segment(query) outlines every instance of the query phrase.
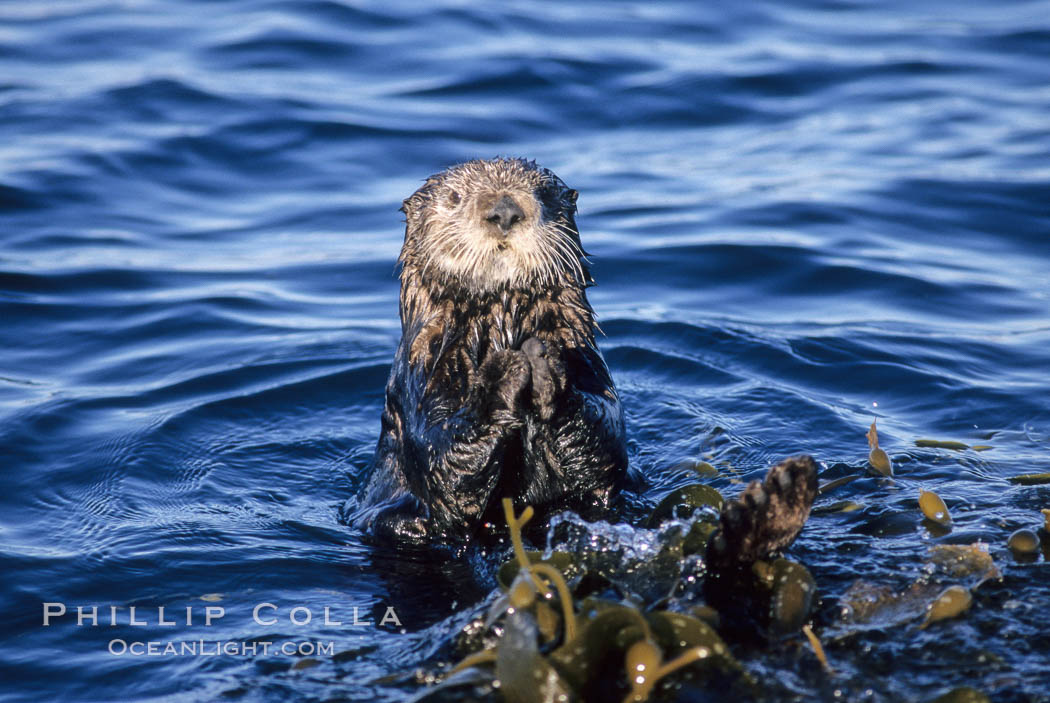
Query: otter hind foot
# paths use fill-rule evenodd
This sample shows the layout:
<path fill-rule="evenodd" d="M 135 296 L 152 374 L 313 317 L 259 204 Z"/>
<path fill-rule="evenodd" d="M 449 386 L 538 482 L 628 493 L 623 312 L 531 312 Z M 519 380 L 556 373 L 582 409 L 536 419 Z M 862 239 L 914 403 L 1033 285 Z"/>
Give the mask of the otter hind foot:
<path fill-rule="evenodd" d="M 720 530 L 713 535 L 708 547 L 708 560 L 715 567 L 749 563 L 766 558 L 784 549 L 794 541 L 807 519 L 818 489 L 816 464 L 811 456 L 798 456 L 787 459 L 770 469 L 763 481 L 752 481 L 737 499 L 728 502 L 722 510 Z"/>

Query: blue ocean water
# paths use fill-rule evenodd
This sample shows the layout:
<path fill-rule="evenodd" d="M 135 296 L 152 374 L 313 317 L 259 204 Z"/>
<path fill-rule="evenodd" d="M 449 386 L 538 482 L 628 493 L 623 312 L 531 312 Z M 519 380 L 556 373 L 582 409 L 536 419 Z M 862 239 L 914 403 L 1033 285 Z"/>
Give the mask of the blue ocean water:
<path fill-rule="evenodd" d="M 1050 701 L 1050 568 L 1046 559 L 1016 563 L 1004 546 L 1013 529 L 1040 526 L 1050 487 L 1010 485 L 1007 476 L 1050 470 L 1050 7 L 1043 1 L 984 3 L 821 0 L 720 5 L 683 2 L 346 2 L 331 0 L 50 0 L 0 3 L 0 633 L 0 700 L 408 700 L 417 689 L 380 681 L 424 666 L 490 592 L 471 578 L 492 565 L 436 563 L 377 552 L 338 520 L 338 507 L 357 488 L 377 437 L 384 384 L 399 333 L 394 265 L 403 233 L 398 206 L 429 174 L 466 159 L 510 154 L 536 159 L 581 192 L 579 225 L 599 285 L 589 293 L 606 337 L 600 340 L 626 408 L 632 462 L 651 482 L 644 503 L 691 479 L 677 466 L 700 458 L 751 479 L 784 455 L 812 452 L 827 478 L 863 471 L 872 418 L 898 471 L 894 482 L 860 478 L 834 495 L 863 505 L 859 511 L 813 517 L 794 550 L 820 583 L 825 620 L 854 578 L 905 582 L 920 571 L 929 544 L 986 542 L 1004 578 L 981 588 L 969 616 L 926 631 L 897 626 L 828 645 L 837 676 L 826 680 L 784 644 L 744 662 L 780 699 L 928 700 L 951 686 L 976 685 L 998 701 Z M 111 643 L 153 641 L 334 643 L 334 656 L 138 655 Z M 917 516 L 918 487 L 938 491 L 956 519 L 950 535 L 934 536 Z M 918 437 L 991 446 L 983 451 L 916 447 Z M 62 603 L 68 613 L 43 626 L 43 603 Z M 77 606 L 96 607 L 97 625 L 76 622 Z M 378 624 L 391 604 L 402 622 Z"/>

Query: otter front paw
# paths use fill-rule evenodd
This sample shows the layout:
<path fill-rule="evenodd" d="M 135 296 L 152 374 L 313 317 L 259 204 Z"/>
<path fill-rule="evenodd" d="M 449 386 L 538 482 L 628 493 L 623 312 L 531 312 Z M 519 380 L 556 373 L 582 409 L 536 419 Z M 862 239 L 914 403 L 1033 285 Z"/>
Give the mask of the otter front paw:
<path fill-rule="evenodd" d="M 551 353 L 547 346 L 539 338 L 531 337 L 523 343 L 521 348 L 531 366 L 532 396 L 533 405 L 542 420 L 549 421 L 554 415 L 556 398 L 564 388 L 565 364 L 556 353 Z"/>
<path fill-rule="evenodd" d="M 721 528 L 712 538 L 708 546 L 708 559 L 714 566 L 754 562 L 782 550 L 792 543 L 804 525 L 817 492 L 817 470 L 814 460 L 807 455 L 787 459 L 771 469 L 762 482 L 753 480 L 738 498 L 726 504 L 721 515 Z"/>
<path fill-rule="evenodd" d="M 528 359 L 523 352 L 515 350 L 501 350 L 492 353 L 486 360 L 480 370 L 488 403 L 487 407 L 489 418 L 502 424 L 518 425 L 521 420 L 520 408 L 522 403 L 522 398 L 531 382 L 532 372 Z"/>

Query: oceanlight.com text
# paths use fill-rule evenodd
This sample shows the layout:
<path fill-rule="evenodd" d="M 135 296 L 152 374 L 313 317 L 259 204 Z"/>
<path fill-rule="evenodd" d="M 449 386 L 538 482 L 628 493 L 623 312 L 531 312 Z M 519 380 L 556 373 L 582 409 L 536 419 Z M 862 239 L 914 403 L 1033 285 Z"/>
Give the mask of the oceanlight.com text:
<path fill-rule="evenodd" d="M 150 641 L 128 640 L 117 638 L 110 641 L 108 645 L 108 652 L 115 656 L 146 657 L 185 656 L 217 656 L 240 657 L 273 656 L 303 657 L 308 656 L 332 656 L 334 652 L 334 642 L 330 641 L 275 642 L 254 640 L 246 641 L 212 641 L 198 640 L 176 641 Z"/>

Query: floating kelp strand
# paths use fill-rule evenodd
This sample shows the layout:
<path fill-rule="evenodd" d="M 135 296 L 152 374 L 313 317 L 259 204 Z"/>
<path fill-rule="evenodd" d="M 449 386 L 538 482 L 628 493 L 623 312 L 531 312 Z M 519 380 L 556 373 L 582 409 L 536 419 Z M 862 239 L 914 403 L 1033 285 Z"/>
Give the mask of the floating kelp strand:
<path fill-rule="evenodd" d="M 893 470 L 891 462 L 886 452 L 880 448 L 874 448 L 869 453 L 869 462 L 875 471 L 884 476 L 889 477 L 893 477 Z"/>
<path fill-rule="evenodd" d="M 1007 478 L 1012 483 L 1023 485 L 1039 485 L 1050 484 L 1050 472 L 1046 473 L 1039 473 L 1023 474 Z"/>
<path fill-rule="evenodd" d="M 990 703 L 990 699 L 983 693 L 971 687 L 960 687 L 951 690 L 933 700 L 932 703 Z"/>
<path fill-rule="evenodd" d="M 570 640 L 574 638 L 576 633 L 576 626 L 575 617 L 572 610 L 572 602 L 568 587 L 561 573 L 556 569 L 543 563 L 530 566 L 532 574 L 542 576 L 550 580 L 555 586 L 562 606 L 566 635 L 566 639 Z"/>
<path fill-rule="evenodd" d="M 870 447 L 869 458 L 869 462 L 872 468 L 879 474 L 888 477 L 893 477 L 893 471 L 892 464 L 886 452 L 879 447 L 878 435 L 876 425 L 876 420 L 873 421 L 866 436 Z"/>
<path fill-rule="evenodd" d="M 625 650 L 638 640 L 645 639 L 653 640 L 649 625 L 637 609 L 619 604 L 614 604 L 594 599 L 585 599 L 580 605 L 581 625 L 574 638 L 565 642 L 551 653 L 550 659 L 576 691 L 585 687 L 593 673 L 618 650 Z"/>
<path fill-rule="evenodd" d="M 535 622 L 528 613 L 521 611 L 512 614 L 507 618 L 505 631 L 498 646 L 496 660 L 496 677 L 505 701 L 509 703 L 553 703 L 557 701 L 569 701 L 570 689 L 558 673 L 539 652 L 537 645 L 538 633 Z"/>
<path fill-rule="evenodd" d="M 632 691 L 624 699 L 624 703 L 641 703 L 648 700 L 651 690 L 659 680 L 671 673 L 692 663 L 705 659 L 711 655 L 711 651 L 704 647 L 698 647 L 687 650 L 671 661 L 662 665 L 648 678 L 638 677 L 632 681 Z"/>
<path fill-rule="evenodd" d="M 296 671 L 304 670 L 310 668 L 312 668 L 321 664 L 320 660 L 313 658 L 305 657 L 298 660 L 291 668 L 291 670 Z"/>
<path fill-rule="evenodd" d="M 912 584 L 906 589 L 899 591 L 885 584 L 872 583 L 861 580 L 854 583 L 840 599 L 842 620 L 850 624 L 879 627 L 891 627 L 906 623 L 924 615 L 930 602 L 938 593 L 937 587 L 927 583 L 917 582 Z"/>
<path fill-rule="evenodd" d="M 972 596 L 969 590 L 961 586 L 955 585 L 947 588 L 939 594 L 935 600 L 928 607 L 926 617 L 918 629 L 924 629 L 935 622 L 956 617 L 967 610 L 972 605 Z"/>
<path fill-rule="evenodd" d="M 692 467 L 695 472 L 700 475 L 707 478 L 713 478 L 720 475 L 718 469 L 711 464 L 705 461 L 697 461 L 693 467 Z"/>
<path fill-rule="evenodd" d="M 520 516 L 515 516 L 512 502 L 510 498 L 503 498 L 502 503 L 512 542 L 513 550 L 520 567 L 526 570 L 531 565 L 525 551 L 521 534 L 521 528 L 530 520 L 534 513 L 532 506 L 526 506 Z"/>
<path fill-rule="evenodd" d="M 691 525 L 689 531 L 683 539 L 682 544 L 682 552 L 684 557 L 693 554 L 699 554 L 702 556 L 706 551 L 706 545 L 711 536 L 718 528 L 718 524 L 713 520 L 698 520 Z"/>
<path fill-rule="evenodd" d="M 650 527 L 655 527 L 665 520 L 677 518 L 686 518 L 696 510 L 709 507 L 716 511 L 720 511 L 724 503 L 724 498 L 718 490 L 705 484 L 691 484 L 674 490 L 662 499 L 651 515 L 649 522 Z M 685 507 L 689 513 L 684 515 L 678 510 L 679 506 Z"/>
<path fill-rule="evenodd" d="M 782 635 L 797 632 L 808 618 L 817 592 L 816 583 L 809 571 L 800 564 L 784 559 L 777 559 L 771 562 L 759 560 L 752 565 L 752 571 L 760 586 L 770 591 L 769 606 L 769 624 L 773 634 Z"/>
<path fill-rule="evenodd" d="M 519 518 L 515 516 L 512 501 L 505 497 L 502 502 L 506 518 L 510 531 L 515 554 L 522 572 L 528 573 L 536 587 L 536 591 L 542 594 L 544 598 L 551 598 L 548 582 L 555 586 L 563 610 L 566 639 L 573 639 L 575 635 L 575 618 L 572 611 L 572 601 L 566 581 L 559 570 L 545 563 L 532 564 L 524 548 L 521 533 L 522 526 L 532 517 L 534 512 L 531 506 L 527 506 Z"/>
<path fill-rule="evenodd" d="M 1010 550 L 1017 554 L 1029 555 L 1038 552 L 1040 544 L 1039 538 L 1032 530 L 1026 529 L 1018 529 L 1009 536 L 1007 545 Z"/>
<path fill-rule="evenodd" d="M 926 518 L 942 526 L 947 527 L 951 525 L 952 519 L 947 507 L 943 501 L 936 493 L 919 488 L 919 506 Z"/>
<path fill-rule="evenodd" d="M 809 571 L 800 564 L 784 559 L 777 559 L 773 564 L 773 584 L 770 608 L 770 625 L 776 633 L 785 634 L 797 632 L 809 617 L 817 592 L 816 583 Z"/>
<path fill-rule="evenodd" d="M 558 569 L 569 581 L 583 575 L 585 568 L 580 564 L 577 556 L 568 552 L 560 551 L 554 551 L 545 557 L 543 552 L 532 550 L 525 550 L 525 554 L 530 564 L 544 563 Z M 497 574 L 497 581 L 502 589 L 509 590 L 510 586 L 521 571 L 519 560 L 515 557 L 502 564 Z"/>
<path fill-rule="evenodd" d="M 811 514 L 815 515 L 839 513 L 848 513 L 863 509 L 865 505 L 849 500 L 841 500 L 826 505 L 816 506 L 811 510 Z"/>
<path fill-rule="evenodd" d="M 917 447 L 928 448 L 941 448 L 959 451 L 965 450 L 971 447 L 963 442 L 948 440 L 938 440 L 922 438 L 916 439 L 914 443 Z"/>
<path fill-rule="evenodd" d="M 680 669 L 696 662 L 709 661 L 724 669 L 742 671 L 739 664 L 732 658 L 725 644 L 710 626 L 695 618 L 677 613 L 658 612 L 650 616 L 653 621 L 650 637 L 661 639 L 663 647 L 668 650 L 684 648 L 676 657 L 663 664 L 662 649 L 650 638 L 640 640 L 632 645 L 625 654 L 625 666 L 631 691 L 624 699 L 624 703 L 640 703 L 647 700 L 659 680 Z"/>
<path fill-rule="evenodd" d="M 711 606 L 706 604 L 694 606 L 690 609 L 690 613 L 697 619 L 715 629 L 719 627 L 721 623 L 721 618 L 717 610 Z"/>
<path fill-rule="evenodd" d="M 515 579 L 508 592 L 508 600 L 510 605 L 516 609 L 525 609 L 531 607 L 536 599 L 537 591 L 532 579 L 527 577 L 524 571 L 519 571 L 519 575 Z"/>
<path fill-rule="evenodd" d="M 547 644 L 553 642 L 557 637 L 560 631 L 562 619 L 548 603 L 540 601 L 534 604 L 533 611 L 536 621 L 537 627 L 542 637 L 543 644 Z"/>
<path fill-rule="evenodd" d="M 830 666 L 827 658 L 821 643 L 808 624 L 802 626 L 802 631 L 809 642 L 814 652 L 826 673 L 831 674 L 835 673 Z"/>
<path fill-rule="evenodd" d="M 704 478 L 714 478 L 720 475 L 719 470 L 709 462 L 703 460 L 693 459 L 688 459 L 679 462 L 670 467 L 670 471 L 678 471 L 694 473 Z"/>
<path fill-rule="evenodd" d="M 821 485 L 818 489 L 818 495 L 824 495 L 840 487 L 848 484 L 861 477 L 857 475 L 851 475 L 829 481 Z"/>
<path fill-rule="evenodd" d="M 648 640 L 640 640 L 629 647 L 625 655 L 625 667 L 632 691 L 626 700 L 645 700 L 662 663 L 662 652 L 656 644 Z"/>
<path fill-rule="evenodd" d="M 450 674 L 454 674 L 465 669 L 475 666 L 494 663 L 497 657 L 497 653 L 496 649 L 486 649 L 469 655 L 462 660 L 451 670 Z"/>
<path fill-rule="evenodd" d="M 970 545 L 934 545 L 929 548 L 929 562 L 933 568 L 953 578 L 959 579 L 977 577 L 977 581 L 970 585 L 975 588 L 986 580 L 999 578 L 1000 574 L 986 544 L 978 542 Z"/>
<path fill-rule="evenodd" d="M 978 542 L 970 545 L 934 545 L 929 548 L 929 560 L 922 576 L 905 589 L 898 589 L 887 585 L 860 580 L 855 582 L 840 599 L 842 622 L 867 627 L 889 627 L 906 623 L 928 615 L 932 605 L 946 590 L 938 582 L 946 578 L 963 581 L 955 586 L 967 590 L 976 588 L 989 579 L 1000 577 L 986 544 Z M 937 615 L 943 613 L 939 608 Z"/>

